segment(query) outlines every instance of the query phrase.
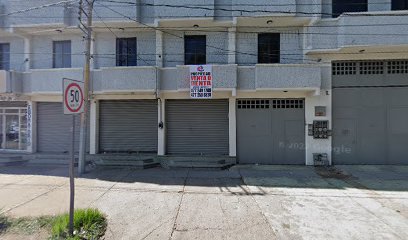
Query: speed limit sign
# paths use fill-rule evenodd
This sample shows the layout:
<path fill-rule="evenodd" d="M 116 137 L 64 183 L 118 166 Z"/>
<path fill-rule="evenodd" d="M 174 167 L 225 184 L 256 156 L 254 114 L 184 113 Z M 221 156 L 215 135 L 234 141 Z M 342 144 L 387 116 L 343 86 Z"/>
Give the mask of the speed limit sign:
<path fill-rule="evenodd" d="M 64 114 L 78 114 L 83 112 L 84 111 L 83 106 L 84 108 L 84 95 L 83 90 L 84 86 L 83 82 L 75 80 L 63 78 L 63 98 Z"/>

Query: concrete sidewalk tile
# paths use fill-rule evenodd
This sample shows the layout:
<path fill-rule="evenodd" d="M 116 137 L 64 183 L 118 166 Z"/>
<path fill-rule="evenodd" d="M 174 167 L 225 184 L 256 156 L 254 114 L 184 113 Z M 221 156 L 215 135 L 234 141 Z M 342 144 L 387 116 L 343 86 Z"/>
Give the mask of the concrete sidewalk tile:
<path fill-rule="evenodd" d="M 176 215 L 181 194 L 175 193 L 136 192 L 117 190 L 111 190 L 91 206 L 96 207 L 108 215 L 109 228 L 107 236 L 107 239 L 142 239 L 146 237 L 146 239 L 168 239 L 172 230 L 174 219 Z"/>
<path fill-rule="evenodd" d="M 27 202 L 53 189 L 50 187 L 41 187 L 23 186 L 19 186 L 11 185 L 13 186 L 0 187 L 0 212 L 8 211 L 9 210 Z"/>
<path fill-rule="evenodd" d="M 201 239 L 275 239 L 275 234 L 268 224 L 250 196 L 235 196 L 213 195 L 191 194 L 185 194 L 176 223 L 176 228 L 173 234 L 173 239 L 194 239 L 198 237 Z"/>
<path fill-rule="evenodd" d="M 17 208 L 14 209 L 9 213 L 15 216 L 33 216 L 50 215 L 54 215 L 69 212 L 69 185 L 56 189 L 25 204 Z M 86 208 L 90 206 L 92 202 L 96 201 L 104 192 L 100 190 L 91 190 L 75 189 L 75 208 Z"/>

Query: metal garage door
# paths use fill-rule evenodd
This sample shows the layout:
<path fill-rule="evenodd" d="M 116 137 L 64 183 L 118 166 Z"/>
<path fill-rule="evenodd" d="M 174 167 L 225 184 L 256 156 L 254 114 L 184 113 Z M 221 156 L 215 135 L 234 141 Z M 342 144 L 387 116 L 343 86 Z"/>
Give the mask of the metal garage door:
<path fill-rule="evenodd" d="M 305 123 L 304 100 L 300 99 L 241 99 L 237 101 L 237 151 L 239 164 L 305 164 Z"/>
<path fill-rule="evenodd" d="M 58 102 L 38 102 L 37 107 L 37 148 L 38 152 L 61 153 L 68 153 L 70 148 L 71 140 L 71 136 L 70 131 L 72 124 L 72 115 L 63 115 L 63 108 L 62 103 Z M 78 151 L 79 145 L 80 120 L 80 116 L 76 116 L 75 147 L 76 151 Z M 89 138 L 87 138 L 88 145 L 89 147 Z"/>
<path fill-rule="evenodd" d="M 100 118 L 99 135 L 100 143 L 99 147 L 101 152 L 128 152 L 151 153 L 157 153 L 158 131 L 158 115 L 157 100 L 119 100 L 117 101 L 100 101 Z"/>
<path fill-rule="evenodd" d="M 333 158 L 334 164 L 408 164 L 408 153 L 407 149 L 408 143 L 408 61 L 353 61 L 349 62 L 333 62 Z"/>
<path fill-rule="evenodd" d="M 207 155 L 229 155 L 229 130 L 228 109 L 229 107 L 228 100 L 166 100 L 167 143 L 167 154 Z"/>

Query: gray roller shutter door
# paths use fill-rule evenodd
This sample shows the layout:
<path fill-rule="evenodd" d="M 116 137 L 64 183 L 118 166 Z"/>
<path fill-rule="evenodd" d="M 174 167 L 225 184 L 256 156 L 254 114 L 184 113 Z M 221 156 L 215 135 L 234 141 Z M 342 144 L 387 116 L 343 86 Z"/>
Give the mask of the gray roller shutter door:
<path fill-rule="evenodd" d="M 70 131 L 72 124 L 72 115 L 63 115 L 63 108 L 62 103 L 58 102 L 38 102 L 37 107 L 37 152 L 60 153 L 68 153 L 70 148 L 71 140 L 71 136 Z M 80 122 L 80 115 L 76 116 L 75 146 L 75 150 L 78 151 L 79 145 L 79 134 L 80 130 L 79 126 Z M 89 123 L 88 125 L 87 149 L 89 153 Z"/>
<path fill-rule="evenodd" d="M 266 164 L 305 165 L 305 120 L 304 99 L 241 99 L 237 101 L 237 156 L 239 164 Z"/>
<path fill-rule="evenodd" d="M 399 64 L 405 61 L 370 61 L 366 62 L 341 62 L 333 64 L 333 164 L 408 164 L 408 117 L 408 61 L 400 67 Z M 338 68 L 339 64 L 343 64 L 342 68 Z M 354 67 L 353 71 L 346 70 Z"/>
<path fill-rule="evenodd" d="M 229 105 L 228 100 L 166 100 L 166 107 L 167 141 L 167 154 L 172 155 L 229 155 L 229 124 L 228 115 Z"/>
<path fill-rule="evenodd" d="M 151 153 L 157 153 L 158 131 L 158 115 L 157 100 L 119 100 L 117 101 L 100 101 L 100 125 L 99 127 L 100 131 L 99 135 L 100 143 L 99 147 L 101 152 L 128 152 Z"/>

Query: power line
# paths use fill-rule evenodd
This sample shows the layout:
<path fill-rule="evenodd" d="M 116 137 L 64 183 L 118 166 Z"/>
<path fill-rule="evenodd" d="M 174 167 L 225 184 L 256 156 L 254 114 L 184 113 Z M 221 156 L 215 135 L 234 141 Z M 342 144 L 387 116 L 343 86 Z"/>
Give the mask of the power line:
<path fill-rule="evenodd" d="M 119 38 L 108 26 L 100 17 L 97 13 L 95 9 L 95 7 L 93 10 L 95 14 L 103 23 L 110 32 L 117 38 Z M 145 59 L 144 61 L 143 57 L 142 59 L 139 54 L 136 54 L 136 57 L 140 60 L 144 62 L 145 64 L 149 65 Z"/>
<path fill-rule="evenodd" d="M 16 14 L 24 13 L 27 12 L 40 9 L 46 8 L 57 5 L 71 3 L 76 2 L 76 0 L 64 0 L 66 1 L 62 1 L 54 3 L 46 4 L 39 6 L 29 8 L 21 10 L 14 11 L 9 13 L 1 14 L 0 13 L 0 17 L 9 16 Z"/>

